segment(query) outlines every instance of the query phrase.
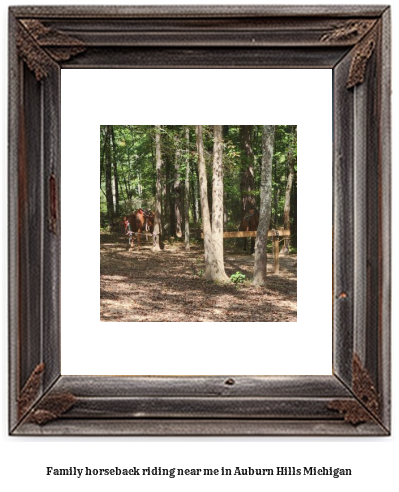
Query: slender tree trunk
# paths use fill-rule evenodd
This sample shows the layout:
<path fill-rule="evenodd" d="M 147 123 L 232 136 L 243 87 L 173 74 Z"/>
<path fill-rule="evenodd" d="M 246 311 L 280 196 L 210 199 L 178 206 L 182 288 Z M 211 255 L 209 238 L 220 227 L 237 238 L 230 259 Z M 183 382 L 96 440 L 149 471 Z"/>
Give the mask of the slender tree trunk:
<path fill-rule="evenodd" d="M 297 193 L 296 178 L 296 174 L 294 177 L 294 182 L 292 195 L 291 206 L 291 215 L 292 219 L 291 224 L 291 230 L 290 243 L 294 248 L 297 244 L 296 238 L 297 236 Z"/>
<path fill-rule="evenodd" d="M 269 223 L 270 223 L 272 190 L 272 165 L 274 149 L 274 141 L 275 129 L 274 125 L 263 125 L 262 148 L 262 159 L 261 174 L 260 197 L 260 218 L 256 238 L 255 251 L 254 274 L 253 284 L 257 286 L 266 286 L 266 281 L 267 262 L 266 253 L 267 238 Z"/>
<path fill-rule="evenodd" d="M 291 150 L 288 154 L 288 167 L 289 171 L 288 174 L 285 194 L 284 215 L 284 229 L 289 230 L 290 228 L 290 216 L 291 196 L 291 192 L 292 188 L 293 178 L 295 171 L 292 154 Z M 281 249 L 281 253 L 288 255 L 289 253 L 289 239 L 285 239 L 283 248 Z"/>
<path fill-rule="evenodd" d="M 212 274 L 212 280 L 223 281 L 229 281 L 224 268 L 223 241 L 223 155 L 223 148 L 222 125 L 214 125 L 214 142 L 213 165 L 212 196 L 212 234 L 213 256 L 211 276 Z"/>
<path fill-rule="evenodd" d="M 161 128 L 159 124 L 156 127 L 155 143 L 156 141 L 156 202 L 155 209 L 154 226 L 154 230 L 153 251 L 160 251 L 162 248 L 162 240 L 161 236 L 162 232 L 161 221 L 161 215 L 162 211 L 161 202 L 162 191 L 161 186 L 162 158 L 161 160 Z"/>
<path fill-rule="evenodd" d="M 190 200 L 189 202 L 190 182 L 190 169 L 189 146 L 189 127 L 186 127 L 186 133 L 185 131 L 187 151 L 186 152 L 186 162 L 185 185 L 184 206 L 185 222 L 184 220 L 185 231 L 185 247 L 186 251 L 190 251 L 190 244 L 189 221 L 189 206 Z"/>
<path fill-rule="evenodd" d="M 104 164 L 106 156 L 106 142 L 107 144 L 106 137 L 106 127 L 101 126 L 101 132 L 103 139 L 103 140 L 102 148 L 100 143 L 100 189 L 103 193 L 106 199 L 106 194 L 102 187 L 103 177 L 103 176 L 105 172 L 104 168 Z"/>
<path fill-rule="evenodd" d="M 198 164 L 199 186 L 201 206 L 202 216 L 202 222 L 204 238 L 205 268 L 205 276 L 206 280 L 212 280 L 212 264 L 213 258 L 212 235 L 209 210 L 207 179 L 205 163 L 203 139 L 202 129 L 202 125 L 196 125 L 196 135 L 198 158 Z"/>
<path fill-rule="evenodd" d="M 253 195 L 255 185 L 254 184 L 254 156 L 252 142 L 252 137 L 253 125 L 243 125 L 240 130 L 241 148 L 241 179 L 240 184 L 242 204 L 242 219 L 249 210 L 255 208 L 255 199 Z"/>
<path fill-rule="evenodd" d="M 109 227 L 112 226 L 114 215 L 113 193 L 112 190 L 112 168 L 111 145 L 111 132 L 110 125 L 106 125 L 105 159 L 105 167 L 106 189 L 107 212 Z"/>
<path fill-rule="evenodd" d="M 137 194 L 141 202 L 142 196 L 142 189 L 141 180 L 141 176 L 140 172 L 138 172 L 137 177 Z"/>
<path fill-rule="evenodd" d="M 198 184 L 199 182 L 198 171 L 199 170 L 194 168 L 193 177 L 193 194 L 194 214 L 195 222 L 197 225 L 200 219 L 200 214 L 199 193 L 199 188 Z"/>
<path fill-rule="evenodd" d="M 278 214 L 279 210 L 279 206 L 281 191 L 280 186 L 277 186 L 277 188 L 275 191 L 275 198 L 274 200 L 275 206 L 274 221 L 273 219 L 274 228 L 278 228 L 280 225 L 279 216 Z"/>
<path fill-rule="evenodd" d="M 119 217 L 120 213 L 119 200 L 119 183 L 117 163 L 116 154 L 116 147 L 114 129 L 113 125 L 111 125 L 112 148 L 113 148 L 112 156 L 113 156 L 112 162 L 113 172 L 113 192 L 114 208 L 116 216 Z"/>
<path fill-rule="evenodd" d="M 152 169 L 155 175 L 156 175 L 156 157 L 154 154 L 154 149 L 155 148 L 151 147 L 151 151 L 152 157 L 151 161 L 153 162 Z M 156 179 L 155 182 L 152 183 L 152 195 L 155 196 L 156 196 Z M 161 177 L 161 189 L 162 187 L 162 175 Z"/>
<path fill-rule="evenodd" d="M 123 174 L 123 182 L 126 196 L 128 200 L 130 200 L 132 195 L 132 192 L 131 192 L 129 180 L 127 180 L 125 174 Z"/>
<path fill-rule="evenodd" d="M 167 168 L 166 172 L 167 180 L 167 189 L 168 203 L 169 217 L 168 232 L 168 236 L 170 237 L 174 236 L 175 226 L 175 215 L 174 204 L 173 181 L 172 183 L 173 176 L 173 172 L 172 165 L 173 165 L 170 161 L 170 156 L 167 156 L 166 161 Z"/>
<path fill-rule="evenodd" d="M 194 178 L 196 178 L 196 174 L 191 171 L 190 187 L 191 197 L 192 202 L 191 205 L 193 216 L 193 220 L 195 225 L 196 225 L 198 221 L 197 217 L 197 213 L 195 209 L 195 195 Z"/>
<path fill-rule="evenodd" d="M 169 197 L 167 181 L 168 180 L 167 171 L 167 165 L 166 156 L 164 156 L 162 168 L 162 180 L 161 184 L 162 190 L 162 216 L 161 220 L 163 228 L 163 235 L 164 239 L 168 234 L 167 227 L 168 220 L 167 222 L 168 213 Z"/>
<path fill-rule="evenodd" d="M 174 195 L 174 204 L 175 226 L 175 232 L 177 237 L 180 238 L 182 237 L 182 230 L 181 225 L 182 221 L 181 212 L 181 188 L 180 175 L 181 153 L 181 148 L 180 138 L 177 136 L 175 136 L 175 152 L 174 175 L 174 183 L 173 187 Z"/>

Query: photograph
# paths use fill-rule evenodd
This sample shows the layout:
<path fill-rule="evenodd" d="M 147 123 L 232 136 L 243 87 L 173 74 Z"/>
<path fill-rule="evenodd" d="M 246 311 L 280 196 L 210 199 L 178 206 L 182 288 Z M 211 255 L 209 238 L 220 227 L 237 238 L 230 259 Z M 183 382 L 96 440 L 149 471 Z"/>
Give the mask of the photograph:
<path fill-rule="evenodd" d="M 100 125 L 100 321 L 131 322 L 297 322 L 297 125 Z"/>
<path fill-rule="evenodd" d="M 1 443 L 3 468 L 0 482 L 2 489 L 37 490 L 156 491 L 251 490 L 362 491 L 397 487 L 398 432 L 397 293 L 396 227 L 398 206 L 395 138 L 398 70 L 396 60 L 398 10 L 381 0 L 365 0 L 357 4 L 322 1 L 246 4 L 239 0 L 145 0 L 111 5 L 105 0 L 34 2 L 16 0 L 2 5 L 2 137 L 3 301 Z"/>
<path fill-rule="evenodd" d="M 98 490 L 167 490 L 240 489 L 372 490 L 384 483 L 397 484 L 395 461 L 398 449 L 397 418 L 396 338 L 391 310 L 391 279 L 394 263 L 391 232 L 392 220 L 391 121 L 391 8 L 380 2 L 364 5 L 130 5 L 26 5 L 21 2 L 6 9 L 4 41 L 7 110 L 2 113 L 7 128 L 3 149 L 8 165 L 3 193 L 8 223 L 6 248 L 7 296 L 4 337 L 2 439 L 6 453 L 3 480 L 15 488 Z"/>

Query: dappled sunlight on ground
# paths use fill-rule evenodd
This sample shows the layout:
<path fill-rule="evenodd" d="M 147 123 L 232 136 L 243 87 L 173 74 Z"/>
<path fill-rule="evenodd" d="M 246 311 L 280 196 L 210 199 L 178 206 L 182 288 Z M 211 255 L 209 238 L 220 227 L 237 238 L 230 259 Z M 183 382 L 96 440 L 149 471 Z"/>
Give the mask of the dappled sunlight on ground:
<path fill-rule="evenodd" d="M 296 256 L 280 257 L 280 275 L 274 275 L 272 262 L 268 264 L 268 282 L 266 288 L 256 288 L 251 285 L 254 257 L 237 250 L 229 250 L 225 252 L 225 269 L 228 277 L 238 271 L 246 276 L 246 281 L 237 288 L 233 283 L 222 285 L 208 282 L 203 278 L 204 264 L 203 251 L 201 245 L 193 245 L 190 252 L 186 252 L 182 243 L 166 244 L 163 251 L 156 253 L 152 252 L 151 243 L 143 241 L 139 252 L 136 245 L 133 251 L 127 251 L 127 240 L 121 235 L 101 233 L 101 273 L 100 304 L 102 321 L 164 322 L 195 321 L 243 321 L 247 322 L 296 321 L 297 311 L 296 301 L 297 297 Z"/>

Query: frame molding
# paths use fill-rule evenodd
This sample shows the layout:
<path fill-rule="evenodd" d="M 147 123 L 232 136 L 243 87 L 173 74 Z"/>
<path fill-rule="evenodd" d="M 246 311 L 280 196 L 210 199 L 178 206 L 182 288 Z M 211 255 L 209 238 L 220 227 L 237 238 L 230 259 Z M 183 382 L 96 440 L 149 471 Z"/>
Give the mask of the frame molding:
<path fill-rule="evenodd" d="M 11 7 L 9 11 L 9 426 L 10 435 L 342 435 L 347 436 L 390 435 L 390 308 L 391 242 L 390 111 L 390 10 L 388 6 L 355 6 L 262 6 L 52 7 Z M 328 68 L 334 72 L 334 128 L 333 355 L 331 376 L 286 376 L 139 377 L 65 376 L 60 374 L 60 129 L 60 69 L 104 68 Z"/>

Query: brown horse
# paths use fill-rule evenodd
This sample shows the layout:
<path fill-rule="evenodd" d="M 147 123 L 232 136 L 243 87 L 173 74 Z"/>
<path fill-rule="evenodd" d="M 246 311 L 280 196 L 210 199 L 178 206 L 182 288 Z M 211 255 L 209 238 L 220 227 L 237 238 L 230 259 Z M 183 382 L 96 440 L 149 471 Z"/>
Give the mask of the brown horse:
<path fill-rule="evenodd" d="M 249 209 L 242 219 L 240 225 L 240 231 L 257 231 L 258 226 L 259 222 L 259 213 L 257 209 L 253 208 Z M 255 238 L 251 236 L 251 253 L 254 253 L 255 242 Z M 244 251 L 246 251 L 247 239 L 245 236 L 244 241 Z"/>
<path fill-rule="evenodd" d="M 130 229 L 133 234 L 132 239 L 130 243 L 130 249 L 133 249 L 134 237 L 137 236 L 138 249 L 140 249 L 141 239 L 141 234 L 146 232 L 152 234 L 154 226 L 154 213 L 150 210 L 144 210 L 140 208 L 131 214 L 130 214 L 128 218 Z"/>
<path fill-rule="evenodd" d="M 125 216 L 123 218 L 119 223 L 120 232 L 124 232 L 126 235 L 128 231 L 128 218 L 129 217 Z"/>

